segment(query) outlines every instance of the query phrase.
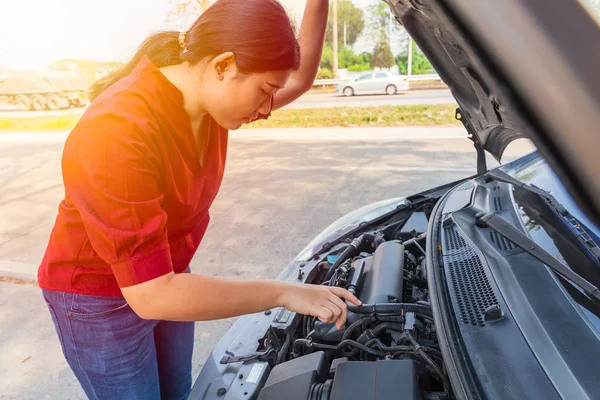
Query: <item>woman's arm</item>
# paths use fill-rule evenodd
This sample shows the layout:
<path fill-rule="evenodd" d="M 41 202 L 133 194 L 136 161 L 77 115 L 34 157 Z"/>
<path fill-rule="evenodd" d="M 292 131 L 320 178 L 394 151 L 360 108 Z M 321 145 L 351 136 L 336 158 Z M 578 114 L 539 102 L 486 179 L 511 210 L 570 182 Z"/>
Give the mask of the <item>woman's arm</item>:
<path fill-rule="evenodd" d="M 167 231 L 167 215 L 162 206 L 164 195 L 161 184 L 160 156 L 153 141 L 154 134 L 125 116 L 112 113 L 82 120 L 73 134 L 75 138 L 67 142 L 63 159 L 63 174 L 66 193 L 80 214 L 91 245 L 100 257 L 111 266 L 114 276 L 129 304 L 141 318 L 191 321 L 217 319 L 257 312 L 282 306 L 299 313 L 317 316 L 323 320 L 340 324 L 345 320 L 346 306 L 341 297 L 357 302 L 345 289 L 286 283 L 280 281 L 258 280 L 239 281 L 192 274 L 174 274 Z"/>
<path fill-rule="evenodd" d="M 329 8 L 329 0 L 308 0 L 304 12 L 299 35 L 299 40 L 301 56 L 300 68 L 291 75 L 285 87 L 275 94 L 274 99 L 273 110 L 278 109 L 292 102 L 306 92 L 313 86 L 315 77 L 319 67 L 322 53 Z"/>
<path fill-rule="evenodd" d="M 124 297 L 135 312 L 144 319 L 187 321 L 215 320 L 259 312 L 277 307 L 281 307 L 302 314 L 315 316 L 327 323 L 337 322 L 338 329 L 345 323 L 347 312 L 345 303 L 340 297 L 360 306 L 360 301 L 345 289 L 327 286 L 289 283 L 273 280 L 235 280 L 187 273 L 179 274 L 171 273 L 150 281 L 122 289 Z"/>

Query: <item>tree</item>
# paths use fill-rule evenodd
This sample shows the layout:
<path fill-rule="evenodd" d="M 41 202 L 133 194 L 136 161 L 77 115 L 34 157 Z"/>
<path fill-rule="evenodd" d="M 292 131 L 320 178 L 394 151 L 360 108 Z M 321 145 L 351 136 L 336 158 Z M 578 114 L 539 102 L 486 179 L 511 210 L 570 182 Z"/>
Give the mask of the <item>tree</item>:
<path fill-rule="evenodd" d="M 197 17 L 201 14 L 217 0 L 170 0 L 170 4 L 172 5 L 172 10 L 167 13 L 166 20 L 167 24 L 172 25 L 177 25 L 178 29 L 182 30 L 189 27 L 190 24 L 197 19 Z"/>
<path fill-rule="evenodd" d="M 333 71 L 331 69 L 327 68 L 320 68 L 317 73 L 316 78 L 317 79 L 334 79 Z"/>
<path fill-rule="evenodd" d="M 349 48 L 341 47 L 340 51 L 339 52 L 339 67 L 342 68 L 347 68 L 358 63 L 357 57 L 355 53 L 350 49 Z"/>
<path fill-rule="evenodd" d="M 369 16 L 368 33 L 374 42 L 378 43 L 389 40 L 389 34 L 391 33 L 392 37 L 396 37 L 398 35 L 406 36 L 406 32 L 392 15 L 388 5 L 381 1 L 376 4 L 371 5 L 369 8 Z"/>
<path fill-rule="evenodd" d="M 326 68 L 330 70 L 332 70 L 333 60 L 333 53 L 331 45 L 327 44 L 325 44 L 323 48 L 320 64 L 321 69 L 322 68 Z"/>
<path fill-rule="evenodd" d="M 412 74 L 415 75 L 427 74 L 436 73 L 429 61 L 422 52 L 416 45 L 413 45 L 412 50 L 413 55 L 412 58 Z M 407 74 L 408 55 L 406 51 L 403 53 L 398 55 L 395 60 L 401 74 Z"/>
<path fill-rule="evenodd" d="M 344 23 L 346 26 L 346 46 L 352 46 L 356 41 L 362 32 L 365 26 L 363 10 L 356 7 L 351 0 L 337 0 L 338 26 L 338 43 L 344 44 Z M 332 32 L 332 4 L 330 8 L 325 36 L 325 43 L 331 46 L 333 37 Z"/>
<path fill-rule="evenodd" d="M 351 49 L 342 47 L 339 52 L 339 68 L 346 68 L 350 71 L 359 72 L 369 70 L 371 69 L 371 64 L 372 54 L 367 52 L 356 55 Z M 324 46 L 320 64 L 321 70 L 325 70 L 322 74 L 332 73 L 332 62 L 333 54 L 332 47 L 326 43 Z"/>
<path fill-rule="evenodd" d="M 370 65 L 372 58 L 372 53 L 368 52 L 364 52 L 360 54 L 357 57 L 358 62 L 362 64 L 368 64 Z"/>
<path fill-rule="evenodd" d="M 373 57 L 371 61 L 371 66 L 374 67 L 384 68 L 388 69 L 395 65 L 395 60 L 387 41 L 380 41 L 375 47 L 373 53 Z"/>

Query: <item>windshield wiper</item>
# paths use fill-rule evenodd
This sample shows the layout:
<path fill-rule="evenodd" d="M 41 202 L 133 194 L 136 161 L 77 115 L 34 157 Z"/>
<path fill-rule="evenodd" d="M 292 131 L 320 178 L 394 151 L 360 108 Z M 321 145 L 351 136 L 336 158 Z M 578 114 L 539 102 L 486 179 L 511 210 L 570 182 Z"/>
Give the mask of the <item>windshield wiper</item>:
<path fill-rule="evenodd" d="M 537 194 L 548 201 L 553 208 L 560 214 L 564 216 L 569 214 L 565 207 L 548 192 L 542 189 L 535 186 L 526 184 L 522 182 L 501 170 L 497 169 L 488 172 L 486 176 L 500 182 L 507 183 L 512 185 Z"/>
<path fill-rule="evenodd" d="M 503 218 L 493 213 L 486 214 L 482 212 L 476 215 L 476 222 L 478 227 L 488 227 L 498 233 L 529 254 L 566 279 L 574 283 L 582 289 L 591 298 L 600 302 L 600 290 L 581 276 L 563 264 L 542 248 L 527 236 Z"/>
<path fill-rule="evenodd" d="M 555 211 L 560 215 L 565 223 L 565 225 L 572 234 L 583 243 L 584 247 L 600 262 L 600 248 L 596 243 L 581 225 L 557 199 L 550 193 L 533 185 L 528 185 L 520 181 L 503 171 L 496 169 L 487 173 L 486 176 L 497 181 L 510 184 L 521 189 L 537 194 Z"/>

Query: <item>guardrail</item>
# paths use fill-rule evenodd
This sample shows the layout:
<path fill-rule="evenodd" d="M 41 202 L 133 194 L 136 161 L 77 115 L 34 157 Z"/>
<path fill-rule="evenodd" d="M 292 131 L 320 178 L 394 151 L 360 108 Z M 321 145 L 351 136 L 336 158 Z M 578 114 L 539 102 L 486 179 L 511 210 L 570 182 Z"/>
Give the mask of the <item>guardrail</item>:
<path fill-rule="evenodd" d="M 407 80 L 410 81 L 430 81 L 428 80 L 434 81 L 438 80 L 441 81 L 441 79 L 438 74 L 424 74 L 420 75 L 415 75 L 407 76 Z"/>
<path fill-rule="evenodd" d="M 438 74 L 424 74 L 422 75 L 417 75 L 405 76 L 408 81 L 435 81 L 437 80 L 442 81 Z M 314 81 L 313 86 L 327 86 L 336 85 L 347 80 L 342 79 L 318 79 Z"/>

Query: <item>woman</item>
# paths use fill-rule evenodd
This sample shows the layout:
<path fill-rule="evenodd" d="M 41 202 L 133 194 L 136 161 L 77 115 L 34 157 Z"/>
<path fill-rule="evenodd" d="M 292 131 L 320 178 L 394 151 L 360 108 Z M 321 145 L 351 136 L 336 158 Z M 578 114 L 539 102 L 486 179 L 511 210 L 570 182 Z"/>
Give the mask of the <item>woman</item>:
<path fill-rule="evenodd" d="M 219 0 L 202 14 L 187 33 L 168 32 L 149 37 L 125 69 L 97 83 L 92 89 L 94 100 L 66 141 L 62 161 L 65 193 L 38 277 L 66 358 L 89 399 L 184 399 L 191 391 L 191 361 L 195 321 L 219 319 L 281 307 L 342 325 L 346 317 L 345 299 L 360 305 L 356 298 L 343 289 L 266 280 L 238 281 L 189 273 L 189 264 L 209 224 L 209 209 L 222 181 L 227 145 L 227 130 L 269 115 L 270 111 L 293 101 L 311 86 L 319 63 L 328 10 L 328 0 L 308 0 L 298 43 L 286 11 L 274 0 Z"/>

